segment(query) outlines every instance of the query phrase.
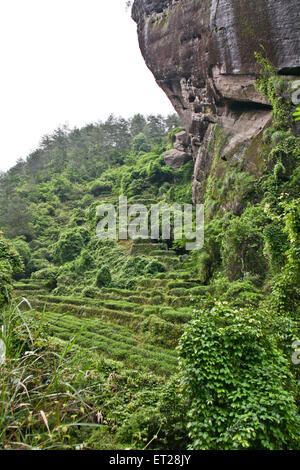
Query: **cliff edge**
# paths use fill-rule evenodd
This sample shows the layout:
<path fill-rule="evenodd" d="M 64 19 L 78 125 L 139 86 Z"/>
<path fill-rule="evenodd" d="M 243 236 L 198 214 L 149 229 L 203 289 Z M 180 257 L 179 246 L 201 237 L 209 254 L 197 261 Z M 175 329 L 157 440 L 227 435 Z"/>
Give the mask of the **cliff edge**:
<path fill-rule="evenodd" d="M 296 79 L 300 71 L 300 45 L 299 0 L 191 0 L 135 0 L 132 10 L 132 17 L 137 23 L 140 48 L 148 67 L 152 72 L 158 84 L 168 96 L 179 115 L 190 138 L 192 153 L 195 164 L 193 191 L 194 202 L 203 201 L 207 179 L 212 167 L 216 147 L 210 144 L 216 137 L 216 129 L 222 137 L 219 149 L 220 164 L 219 173 L 226 170 L 226 166 L 238 162 L 242 170 L 257 174 L 261 171 L 261 164 L 249 149 L 253 144 L 253 139 L 258 137 L 270 122 L 271 107 L 267 100 L 263 99 L 253 87 L 259 72 L 259 67 L 254 56 L 255 51 L 261 51 L 262 45 L 266 55 L 281 75 L 292 75 Z"/>

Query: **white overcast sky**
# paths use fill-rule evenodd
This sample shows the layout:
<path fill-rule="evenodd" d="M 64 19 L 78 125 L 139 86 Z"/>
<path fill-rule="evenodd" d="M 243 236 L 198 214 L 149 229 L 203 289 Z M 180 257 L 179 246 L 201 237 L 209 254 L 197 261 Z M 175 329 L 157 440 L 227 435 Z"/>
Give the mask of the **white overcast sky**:
<path fill-rule="evenodd" d="M 110 113 L 120 116 L 129 117 L 138 112 L 146 114 L 154 113 L 168 114 L 174 111 L 169 101 L 157 85 L 151 73 L 147 68 L 139 50 L 135 24 L 130 17 L 130 13 L 125 11 L 125 0 L 0 0 L 0 133 L 0 170 L 6 170 L 12 166 L 19 157 L 24 158 L 37 147 L 42 136 L 53 131 L 57 127 L 66 123 L 70 126 L 82 126 L 88 123 L 106 119 Z"/>

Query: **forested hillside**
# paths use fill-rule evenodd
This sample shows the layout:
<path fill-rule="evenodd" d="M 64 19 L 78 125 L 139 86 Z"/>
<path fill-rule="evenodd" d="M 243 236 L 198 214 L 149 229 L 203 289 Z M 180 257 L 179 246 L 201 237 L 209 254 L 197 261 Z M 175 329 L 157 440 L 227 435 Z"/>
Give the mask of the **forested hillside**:
<path fill-rule="evenodd" d="M 7 350 L 6 356 L 15 358 L 5 363 L 2 370 L 4 408 L 1 417 L 1 440 L 3 448 L 33 448 L 73 448 L 77 445 L 87 448 L 113 449 L 126 447 L 145 448 L 159 430 L 159 446 L 185 446 L 185 411 L 175 392 L 176 380 L 171 392 L 166 377 L 173 382 L 177 367 L 176 346 L 185 322 L 192 318 L 191 295 L 198 296 L 197 280 L 190 279 L 189 265 L 190 257 L 178 241 L 101 241 L 96 236 L 97 206 L 104 202 L 118 203 L 119 194 L 127 195 L 130 202 L 142 202 L 148 206 L 157 202 L 191 202 L 192 160 L 177 172 L 164 164 L 163 153 L 171 146 L 180 123 L 176 114 L 168 117 L 135 115 L 131 120 L 111 117 L 104 123 L 93 124 L 81 129 L 58 129 L 53 135 L 45 137 L 36 151 L 1 177 L 1 227 L 7 240 L 1 234 L 1 297 L 3 336 Z M 14 387 L 15 377 L 22 378 L 24 367 L 34 373 L 26 385 L 31 400 L 25 409 L 17 408 L 27 392 Z M 24 296 L 34 310 L 30 313 L 27 303 L 14 309 Z M 174 429 L 169 436 L 169 429 L 161 430 L 166 419 Z M 40 355 L 38 360 L 35 355 L 22 357 L 27 349 Z M 22 423 L 17 430 L 13 427 L 16 422 Z M 181 297 L 182 288 L 186 296 Z"/>
<path fill-rule="evenodd" d="M 1 366 L 0 448 L 10 449 L 300 449 L 299 366 L 292 358 L 294 342 L 299 339 L 300 233 L 299 169 L 300 147 L 291 104 L 282 91 L 289 87 L 289 80 L 278 76 L 270 63 L 259 57 L 262 68 L 256 87 L 272 106 L 272 120 L 262 133 L 252 139 L 246 153 L 258 172 L 237 157 L 229 164 L 223 153 L 227 141 L 217 123 L 208 144 L 214 162 L 203 195 L 205 210 L 205 243 L 202 251 L 185 251 L 185 243 L 173 234 L 171 240 L 101 240 L 96 236 L 97 216 L 96 209 L 103 201 L 117 205 L 120 195 L 126 195 L 130 203 L 137 202 L 150 206 L 157 203 L 191 203 L 194 163 L 192 159 L 176 170 L 166 165 L 163 154 L 172 148 L 181 124 L 177 116 L 135 116 L 129 120 L 111 117 L 105 122 L 89 125 L 81 129 L 60 129 L 43 139 L 39 148 L 0 178 L 0 291 L 2 339 L 6 347 L 6 357 Z M 25 297 L 29 303 L 18 304 Z"/>

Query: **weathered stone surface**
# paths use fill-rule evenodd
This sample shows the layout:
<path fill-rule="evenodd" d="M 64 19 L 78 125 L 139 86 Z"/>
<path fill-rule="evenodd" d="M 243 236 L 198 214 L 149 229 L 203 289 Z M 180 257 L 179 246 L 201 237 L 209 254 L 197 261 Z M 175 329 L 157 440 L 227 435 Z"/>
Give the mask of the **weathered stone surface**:
<path fill-rule="evenodd" d="M 187 161 L 191 160 L 191 154 L 188 154 L 182 151 L 175 149 L 173 149 L 166 152 L 165 151 L 164 157 L 165 163 L 169 166 L 176 170 L 177 170 L 183 166 Z"/>
<path fill-rule="evenodd" d="M 175 138 L 174 147 L 175 148 L 178 150 L 186 151 L 191 154 L 190 142 L 190 138 L 188 134 L 183 130 L 175 134 Z"/>
<path fill-rule="evenodd" d="M 256 77 L 247 75 L 227 75 L 222 73 L 219 66 L 214 66 L 212 70 L 212 76 L 216 91 L 220 96 L 222 100 L 226 100 L 239 101 L 247 103 L 253 102 L 255 103 L 268 104 L 267 100 L 257 93 L 255 89 L 254 85 L 256 81 Z"/>
<path fill-rule="evenodd" d="M 165 152 L 164 157 L 165 163 L 169 166 L 176 170 L 177 170 L 190 160 L 192 160 L 192 154 L 190 137 L 184 130 L 175 134 L 175 141 L 173 145 L 173 149 L 169 150 L 170 151 Z"/>
<path fill-rule="evenodd" d="M 298 75 L 300 70 L 300 43 L 299 0 L 135 0 L 132 15 L 138 26 L 139 44 L 147 65 L 153 73 L 158 83 L 170 99 L 181 118 L 185 128 L 191 139 L 192 154 L 195 161 L 194 200 L 202 199 L 206 179 L 211 167 L 213 156 L 209 148 L 209 141 L 215 126 L 221 127 L 223 135 L 222 157 L 229 162 L 236 148 L 239 153 L 242 144 L 245 149 L 249 145 L 249 141 L 259 134 L 270 121 L 270 108 L 255 90 L 254 85 L 259 69 L 253 53 L 261 50 L 261 44 L 265 48 L 266 54 L 280 72 Z"/>

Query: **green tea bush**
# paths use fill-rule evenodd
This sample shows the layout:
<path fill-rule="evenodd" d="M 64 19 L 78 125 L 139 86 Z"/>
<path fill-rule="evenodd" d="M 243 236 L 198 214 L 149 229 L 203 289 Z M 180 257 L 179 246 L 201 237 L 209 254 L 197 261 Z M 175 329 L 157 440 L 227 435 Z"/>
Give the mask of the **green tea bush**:
<path fill-rule="evenodd" d="M 143 311 L 143 315 L 148 316 L 153 315 L 157 315 L 159 310 L 159 306 L 153 306 L 148 305 L 144 307 Z"/>
<path fill-rule="evenodd" d="M 172 347 L 176 346 L 178 339 L 180 335 L 180 329 L 176 326 L 155 315 L 149 315 L 143 322 L 141 326 L 141 331 L 143 331 L 148 341 L 152 344 L 158 344 L 163 345 L 168 347 Z"/>
<path fill-rule="evenodd" d="M 107 287 L 111 283 L 112 277 L 111 279 L 111 274 L 109 269 L 107 266 L 103 266 L 97 273 L 95 281 L 95 285 L 98 287 Z"/>
<path fill-rule="evenodd" d="M 201 296 L 205 295 L 209 292 L 210 288 L 209 286 L 196 286 L 198 287 L 194 287 L 188 290 L 191 295 L 197 295 Z"/>
<path fill-rule="evenodd" d="M 58 241 L 53 247 L 53 258 L 56 263 L 61 264 L 74 260 L 80 253 L 84 245 L 84 239 L 81 232 L 78 228 L 70 229 L 65 231 L 61 233 Z"/>
<path fill-rule="evenodd" d="M 145 273 L 148 274 L 154 275 L 158 273 L 161 273 L 166 272 L 166 268 L 164 264 L 157 260 L 153 259 L 146 265 L 145 269 Z"/>
<path fill-rule="evenodd" d="M 79 257 L 75 260 L 75 264 L 76 270 L 80 273 L 92 268 L 94 264 L 94 260 L 89 250 L 85 249 L 84 248 L 81 252 Z"/>
<path fill-rule="evenodd" d="M 178 379 L 176 375 L 169 380 L 163 385 L 154 383 L 147 393 L 139 390 L 151 384 L 149 375 L 147 375 L 142 383 L 143 376 L 133 382 L 137 388 L 136 399 L 135 403 L 129 403 L 127 409 L 127 416 L 124 422 L 117 432 L 117 436 L 120 442 L 126 443 L 138 449 L 186 449 L 188 441 L 186 426 L 186 413 L 188 408 L 188 404 L 181 395 L 178 383 Z"/>
<path fill-rule="evenodd" d="M 97 288 L 90 286 L 85 288 L 84 288 L 82 292 L 82 296 L 84 297 L 91 298 L 95 298 L 99 297 L 99 292 L 98 288 Z"/>
<path fill-rule="evenodd" d="M 125 263 L 123 268 L 123 272 L 126 277 L 133 277 L 141 275 L 144 273 L 145 268 L 149 263 L 149 258 L 141 256 L 130 256 Z"/>
<path fill-rule="evenodd" d="M 53 289 L 57 287 L 57 280 L 59 273 L 59 269 L 56 267 L 49 267 L 42 269 L 33 273 L 31 277 L 34 280 L 41 280 L 45 281 L 45 286 L 49 288 L 49 289 Z"/>
<path fill-rule="evenodd" d="M 183 296 L 188 295 L 189 291 L 183 288 L 175 288 L 170 290 L 170 295 L 175 296 Z"/>

